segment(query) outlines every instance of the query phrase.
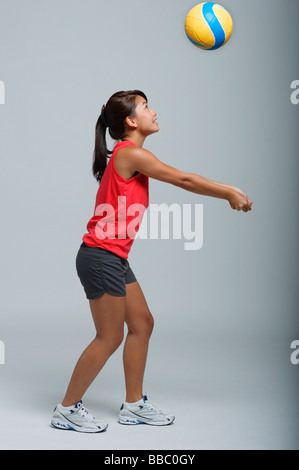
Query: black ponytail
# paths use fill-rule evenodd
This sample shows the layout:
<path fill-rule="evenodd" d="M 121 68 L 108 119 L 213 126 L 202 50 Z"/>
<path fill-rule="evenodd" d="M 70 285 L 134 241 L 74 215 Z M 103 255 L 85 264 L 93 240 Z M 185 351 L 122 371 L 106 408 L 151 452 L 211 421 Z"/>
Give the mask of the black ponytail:
<path fill-rule="evenodd" d="M 107 165 L 107 159 L 113 152 L 108 150 L 106 140 L 106 130 L 109 129 L 109 133 L 112 139 L 116 140 L 120 140 L 124 139 L 126 132 L 125 120 L 127 116 L 134 116 L 135 114 L 136 103 L 135 105 L 136 96 L 142 96 L 147 101 L 146 95 L 142 91 L 136 90 L 124 92 L 125 91 L 118 92 L 111 96 L 107 103 L 107 105 L 102 107 L 101 115 L 99 117 L 96 124 L 95 135 L 95 145 L 93 157 L 93 164 L 92 168 L 93 174 L 97 181 L 100 182 L 102 178 Z"/>
<path fill-rule="evenodd" d="M 92 168 L 93 174 L 97 181 L 100 182 L 101 180 L 107 165 L 107 158 L 112 152 L 108 150 L 106 140 L 106 130 L 108 126 L 102 111 L 101 115 L 100 115 L 96 124 L 95 135 L 95 145 L 93 157 L 93 164 Z"/>

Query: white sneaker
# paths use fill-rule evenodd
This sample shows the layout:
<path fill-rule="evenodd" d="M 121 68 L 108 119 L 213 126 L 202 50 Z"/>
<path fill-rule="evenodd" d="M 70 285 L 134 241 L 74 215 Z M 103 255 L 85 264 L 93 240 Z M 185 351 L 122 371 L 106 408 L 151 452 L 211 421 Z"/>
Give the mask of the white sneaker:
<path fill-rule="evenodd" d="M 128 425 L 145 424 L 159 426 L 167 425 L 171 424 L 175 420 L 175 416 L 169 415 L 164 414 L 161 410 L 157 410 L 157 408 L 152 404 L 148 398 L 148 395 L 144 395 L 142 399 L 139 404 L 132 405 L 127 403 L 123 403 L 120 409 L 119 418 L 119 423 L 122 424 Z"/>
<path fill-rule="evenodd" d="M 104 431 L 108 426 L 108 424 L 98 420 L 82 405 L 82 401 L 77 402 L 72 409 L 66 412 L 60 404 L 55 407 L 53 416 L 51 422 L 52 425 L 57 428 L 67 430 L 74 430 L 79 432 L 92 433 L 96 433 Z"/>

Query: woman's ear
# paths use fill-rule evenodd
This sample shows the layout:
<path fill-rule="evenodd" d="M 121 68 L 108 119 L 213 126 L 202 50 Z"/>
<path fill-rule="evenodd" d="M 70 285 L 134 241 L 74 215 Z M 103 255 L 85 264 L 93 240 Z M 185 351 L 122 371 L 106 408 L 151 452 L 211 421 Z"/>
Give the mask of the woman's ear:
<path fill-rule="evenodd" d="M 127 116 L 125 119 L 125 123 L 131 128 L 135 128 L 137 127 L 137 123 L 135 118 L 130 116 Z"/>

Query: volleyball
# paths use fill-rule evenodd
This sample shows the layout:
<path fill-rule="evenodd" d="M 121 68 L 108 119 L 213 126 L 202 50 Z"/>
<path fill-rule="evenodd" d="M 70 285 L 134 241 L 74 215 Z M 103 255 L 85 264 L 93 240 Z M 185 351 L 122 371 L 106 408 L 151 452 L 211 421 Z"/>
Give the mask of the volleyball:
<path fill-rule="evenodd" d="M 199 48 L 206 50 L 215 50 L 226 44 L 231 36 L 233 29 L 233 23 L 231 15 L 220 5 L 212 2 L 203 2 L 193 7 L 186 17 L 185 24 L 185 29 L 187 36 L 192 43 Z"/>

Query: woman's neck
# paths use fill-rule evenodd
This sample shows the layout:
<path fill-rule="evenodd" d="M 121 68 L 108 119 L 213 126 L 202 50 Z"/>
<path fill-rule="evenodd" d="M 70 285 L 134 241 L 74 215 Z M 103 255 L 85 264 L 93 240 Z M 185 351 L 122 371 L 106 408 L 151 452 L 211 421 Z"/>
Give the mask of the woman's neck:
<path fill-rule="evenodd" d="M 129 133 L 124 137 L 123 141 L 124 140 L 130 141 L 134 143 L 136 147 L 138 147 L 142 148 L 146 137 L 143 136 L 139 134 L 136 134 L 132 132 L 133 133 Z"/>

